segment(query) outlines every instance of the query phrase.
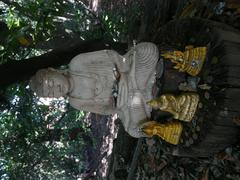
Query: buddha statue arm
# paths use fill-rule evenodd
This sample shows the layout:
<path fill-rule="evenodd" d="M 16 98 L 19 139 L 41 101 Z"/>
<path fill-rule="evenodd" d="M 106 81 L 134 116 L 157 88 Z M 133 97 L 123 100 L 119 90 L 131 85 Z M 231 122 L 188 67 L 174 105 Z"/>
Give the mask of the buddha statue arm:
<path fill-rule="evenodd" d="M 70 105 L 76 109 L 85 111 L 90 112 L 91 112 L 103 115 L 108 115 L 117 113 L 117 110 L 108 105 L 105 105 L 99 104 L 92 100 L 84 100 L 72 98 L 70 96 L 69 101 Z"/>
<path fill-rule="evenodd" d="M 112 75 L 112 71 L 115 66 L 117 66 L 118 70 L 121 72 L 125 72 L 129 70 L 129 62 L 127 61 L 120 55 L 115 51 L 111 50 L 100 50 L 102 51 L 98 51 L 80 54 L 74 57 L 71 61 L 69 65 L 69 69 L 74 72 L 79 72 L 79 71 L 83 72 L 87 72 L 94 73 L 101 75 L 104 74 L 109 73 L 111 73 L 107 75 L 111 76 Z"/>

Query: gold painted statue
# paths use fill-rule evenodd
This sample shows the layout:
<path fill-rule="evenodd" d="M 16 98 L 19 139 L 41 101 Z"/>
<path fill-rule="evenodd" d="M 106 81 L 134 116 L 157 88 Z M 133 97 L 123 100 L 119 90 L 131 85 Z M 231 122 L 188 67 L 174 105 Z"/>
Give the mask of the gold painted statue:
<path fill-rule="evenodd" d="M 179 139 L 180 139 L 183 128 L 181 123 L 179 122 L 173 122 L 162 124 L 158 123 L 154 121 L 150 121 L 144 124 L 146 125 L 142 128 L 142 129 L 145 133 L 146 134 L 151 137 L 151 136 L 156 135 L 160 137 L 166 141 L 167 142 L 176 145 L 179 143 Z"/>
<path fill-rule="evenodd" d="M 158 108 L 163 111 L 169 112 L 172 114 L 173 114 L 174 119 L 177 119 L 182 121 L 189 122 L 191 121 L 196 111 L 199 100 L 199 98 L 198 94 L 194 93 L 185 93 L 178 96 L 175 96 L 171 94 L 165 94 L 155 99 L 148 102 L 148 104 L 154 108 Z"/>
<path fill-rule="evenodd" d="M 206 47 L 198 47 L 194 48 L 194 47 L 190 45 L 185 47 L 185 51 L 184 52 L 180 51 L 170 51 L 162 54 L 162 56 L 166 59 L 172 60 L 170 61 L 177 64 L 173 67 L 181 72 L 185 72 L 193 76 L 195 76 L 199 74 L 203 66 L 205 59 L 206 59 L 207 49 Z"/>

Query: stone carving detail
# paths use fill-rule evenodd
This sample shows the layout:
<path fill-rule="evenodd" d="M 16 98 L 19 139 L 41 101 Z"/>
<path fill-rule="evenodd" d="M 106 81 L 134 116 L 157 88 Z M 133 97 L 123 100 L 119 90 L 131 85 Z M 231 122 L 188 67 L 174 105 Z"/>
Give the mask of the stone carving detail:
<path fill-rule="evenodd" d="M 172 144 L 177 145 L 179 142 L 180 138 L 183 128 L 181 123 L 179 122 L 173 122 L 162 124 L 158 123 L 154 121 L 150 121 L 146 123 L 145 122 L 143 129 L 144 132 L 151 137 L 151 136 L 156 135 L 160 137 L 166 141 Z"/>
<path fill-rule="evenodd" d="M 107 115 L 118 113 L 125 129 L 130 135 L 137 138 L 144 137 L 149 137 L 156 135 L 173 144 L 178 144 L 182 129 L 182 125 L 178 122 L 173 122 L 161 124 L 150 120 L 150 115 L 152 108 L 158 106 L 162 111 L 167 111 L 173 114 L 175 119 L 186 121 L 191 121 L 195 113 L 199 99 L 197 93 L 186 93 L 180 96 L 168 95 L 162 95 L 159 99 L 151 101 L 152 97 L 152 89 L 155 79 L 157 61 L 159 66 L 158 71 L 162 72 L 163 63 L 159 58 L 159 52 L 157 47 L 152 43 L 143 42 L 131 48 L 129 52 L 122 56 L 112 50 L 104 50 L 80 54 L 72 59 L 67 70 L 63 71 L 50 68 L 39 70 L 34 77 L 31 78 L 30 83 L 31 88 L 35 91 L 38 96 L 47 97 L 55 97 L 68 96 L 70 105 L 77 109 Z M 183 62 L 178 58 L 176 61 L 179 65 L 181 71 L 192 72 L 190 68 L 180 65 Z M 180 53 L 177 57 L 186 58 L 185 53 Z M 194 48 L 192 52 L 199 51 Z M 194 74 L 199 71 L 193 70 Z"/>
<path fill-rule="evenodd" d="M 174 119 L 177 119 L 183 121 L 190 122 L 193 118 L 197 108 L 199 100 L 199 98 L 198 94 L 194 93 L 184 93 L 178 96 L 175 96 L 171 94 L 165 94 L 160 96 L 160 97 L 150 101 L 147 103 L 150 105 L 154 108 L 158 108 L 163 111 L 169 112 L 169 113 L 173 114 Z"/>
<path fill-rule="evenodd" d="M 185 72 L 193 76 L 195 76 L 199 74 L 202 68 L 205 61 L 207 52 L 207 48 L 205 47 L 198 47 L 194 48 L 194 47 L 190 45 L 185 47 L 185 51 L 184 52 L 178 51 L 170 51 L 162 54 L 163 58 L 171 60 L 174 64 L 175 63 L 177 64 L 173 67 L 176 69 L 180 71 L 181 72 Z"/>

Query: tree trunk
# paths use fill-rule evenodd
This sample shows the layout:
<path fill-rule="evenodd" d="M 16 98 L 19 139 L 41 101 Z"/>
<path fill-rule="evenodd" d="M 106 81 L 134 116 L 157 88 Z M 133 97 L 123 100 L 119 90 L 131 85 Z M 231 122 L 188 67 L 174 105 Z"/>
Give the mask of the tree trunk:
<path fill-rule="evenodd" d="M 108 44 L 102 41 L 94 40 L 92 41 L 81 42 L 74 44 L 73 44 L 68 47 L 54 50 L 48 53 L 38 56 L 18 61 L 12 60 L 9 59 L 5 64 L 0 65 L 0 87 L 4 87 L 17 82 L 29 79 L 29 77 L 33 75 L 36 71 L 43 68 L 52 67 L 57 67 L 61 65 L 69 63 L 70 60 L 75 56 L 81 53 L 83 53 L 100 50 L 107 49 L 114 49 L 120 53 L 126 52 L 125 51 L 127 47 L 127 44 L 119 43 L 110 43 Z"/>
<path fill-rule="evenodd" d="M 68 141 L 77 140 L 78 137 L 80 137 L 86 142 L 91 144 L 92 142 L 92 141 L 91 137 L 86 134 L 82 128 L 73 128 L 69 129 L 48 129 L 45 134 L 41 137 L 40 137 L 35 141 L 39 143 L 47 141 L 61 141 L 59 140 L 63 139 Z"/>

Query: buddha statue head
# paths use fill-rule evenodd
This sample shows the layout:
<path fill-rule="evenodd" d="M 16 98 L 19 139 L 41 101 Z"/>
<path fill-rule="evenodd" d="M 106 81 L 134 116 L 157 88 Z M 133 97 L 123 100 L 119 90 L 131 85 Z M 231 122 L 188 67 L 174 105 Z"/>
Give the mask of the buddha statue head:
<path fill-rule="evenodd" d="M 30 80 L 30 86 L 33 91 L 35 91 L 38 96 L 42 97 L 46 97 L 57 98 L 67 95 L 70 89 L 70 85 L 69 78 L 62 72 L 58 70 L 52 68 L 48 68 L 46 69 L 42 69 L 38 71 L 37 72 Z"/>

